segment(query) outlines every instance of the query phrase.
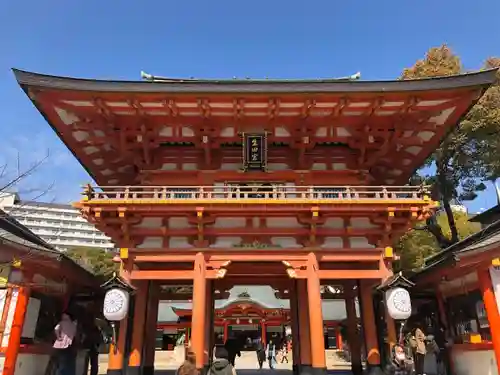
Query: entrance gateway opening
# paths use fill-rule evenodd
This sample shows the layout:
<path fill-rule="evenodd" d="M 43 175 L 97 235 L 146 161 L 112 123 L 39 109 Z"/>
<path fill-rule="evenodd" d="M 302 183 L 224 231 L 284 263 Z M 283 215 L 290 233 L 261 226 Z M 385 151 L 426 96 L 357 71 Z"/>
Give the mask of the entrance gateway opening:
<path fill-rule="evenodd" d="M 423 164 L 445 134 L 456 125 L 469 107 L 495 79 L 495 71 L 416 81 L 357 82 L 341 79 L 280 81 L 272 80 L 181 80 L 149 77 L 153 82 L 100 81 L 49 76 L 15 70 L 16 79 L 38 109 L 95 180 L 97 186 L 86 186 L 82 200 L 76 204 L 86 219 L 111 237 L 120 250 L 121 276 L 136 289 L 131 315 L 119 323 L 118 339 L 109 352 L 108 371 L 110 375 L 153 373 L 156 365 L 155 348 L 158 326 L 159 301 L 180 299 L 167 288 L 186 284 L 193 292 L 184 310 L 191 309 L 191 319 L 177 315 L 196 357 L 196 365 L 201 371 L 208 367 L 215 338 L 222 328 L 215 323 L 227 322 L 226 335 L 242 332 L 255 337 L 253 314 L 267 316 L 258 323 L 266 323 L 266 340 L 271 340 L 271 321 L 290 319 L 282 325 L 291 329 L 293 369 L 298 373 L 324 373 L 328 365 L 325 350 L 330 346 L 327 332 L 331 330 L 325 288 L 338 288 L 345 301 L 344 331 L 339 331 L 349 350 L 353 373 L 361 373 L 361 352 L 367 353 L 365 362 L 370 371 L 380 370 L 381 351 L 386 344 L 378 344 L 377 331 L 385 330 L 390 345 L 396 339 L 392 319 L 373 324 L 386 315 L 373 300 L 373 288 L 391 276 L 394 253 L 390 245 L 416 221 L 426 218 L 437 205 L 429 199 L 424 188 L 406 185 L 415 168 Z M 277 292 L 285 307 L 272 320 L 264 306 L 253 306 L 244 311 L 224 304 L 236 286 L 253 286 L 264 285 Z M 232 185 L 251 184 L 257 181 L 270 184 L 255 191 Z M 228 324 L 239 318 L 230 315 L 240 313 L 240 324 Z M 356 296 L 359 300 L 359 317 L 356 311 Z"/>
<path fill-rule="evenodd" d="M 267 357 L 263 368 L 274 367 L 280 369 L 291 369 L 300 364 L 300 335 L 306 337 L 309 327 L 299 329 L 298 302 L 297 297 L 299 292 L 294 281 L 288 281 L 284 277 L 280 282 L 276 280 L 272 285 L 232 285 L 230 278 L 223 283 L 214 282 L 213 305 L 212 316 L 208 316 L 207 327 L 208 336 L 204 340 L 211 340 L 209 347 L 224 345 L 229 351 L 233 350 L 242 354 L 235 359 L 236 369 L 259 369 L 256 350 L 263 347 L 267 349 L 269 345 L 275 349 L 276 359 L 270 364 Z M 348 351 L 346 346 L 348 326 L 355 329 L 359 323 L 359 312 L 348 320 L 344 296 L 344 292 L 341 286 L 321 287 L 323 319 L 323 330 L 321 335 L 327 355 L 326 367 L 332 369 L 343 369 L 350 368 Z M 185 347 L 193 346 L 193 304 L 185 300 L 162 300 L 160 304 L 159 320 L 157 328 L 157 348 L 173 351 L 181 354 L 177 360 L 183 360 L 182 353 Z M 302 353 L 304 360 L 309 361 L 310 353 Z M 186 286 L 173 286 L 171 290 L 186 288 Z M 307 315 L 303 315 L 302 322 L 307 321 Z M 217 290 L 219 286 L 230 290 Z M 357 334 L 354 340 L 359 340 Z M 208 353 L 209 361 L 212 356 Z"/>

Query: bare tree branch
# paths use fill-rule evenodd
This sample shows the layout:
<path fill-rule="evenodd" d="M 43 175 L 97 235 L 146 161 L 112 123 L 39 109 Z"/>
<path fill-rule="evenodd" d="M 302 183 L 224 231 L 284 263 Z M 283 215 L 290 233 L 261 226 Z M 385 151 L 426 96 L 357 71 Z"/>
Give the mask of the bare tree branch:
<path fill-rule="evenodd" d="M 6 172 L 7 164 L 8 163 L 3 164 L 0 168 L 1 169 L 0 174 L 0 179 L 1 179 L 5 176 Z"/>
<path fill-rule="evenodd" d="M 37 161 L 24 171 L 21 171 L 20 162 L 20 158 L 19 153 L 17 159 L 17 176 L 11 180 L 7 182 L 2 186 L 0 186 L 0 192 L 6 191 L 17 184 L 22 180 L 26 178 L 32 174 L 46 161 L 47 161 L 50 155 L 49 151 L 48 149 L 46 155 L 41 159 Z"/>

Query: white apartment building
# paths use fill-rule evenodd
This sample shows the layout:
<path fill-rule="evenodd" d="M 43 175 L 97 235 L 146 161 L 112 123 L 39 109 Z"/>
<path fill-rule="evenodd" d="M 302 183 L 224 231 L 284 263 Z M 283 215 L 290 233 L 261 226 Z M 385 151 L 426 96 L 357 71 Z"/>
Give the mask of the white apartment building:
<path fill-rule="evenodd" d="M 88 247 L 101 248 L 104 250 L 110 250 L 115 247 L 111 240 L 82 217 L 79 211 L 70 205 L 53 203 L 45 203 L 30 201 L 22 201 L 17 193 L 0 193 L 0 208 L 24 225 L 48 243 L 61 250 L 65 250 L 76 247 Z"/>

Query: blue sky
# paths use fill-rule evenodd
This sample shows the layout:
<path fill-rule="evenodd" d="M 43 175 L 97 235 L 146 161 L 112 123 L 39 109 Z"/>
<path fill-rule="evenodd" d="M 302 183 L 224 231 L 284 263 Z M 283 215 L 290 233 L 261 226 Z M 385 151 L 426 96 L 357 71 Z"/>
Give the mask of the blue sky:
<path fill-rule="evenodd" d="M 281 0 L 221 1 L 186 0 L 182 1 L 130 1 L 5 0 L 0 11 L 0 165 L 7 161 L 11 174 L 16 167 L 17 152 L 21 153 L 21 165 L 26 166 L 50 150 L 49 160 L 19 188 L 22 193 L 54 183 L 54 187 L 45 198 L 65 202 L 79 199 L 80 185 L 90 180 L 84 170 L 73 158 L 18 87 L 11 72 L 12 67 L 51 74 L 104 79 L 139 79 L 141 69 L 153 74 L 184 77 L 250 77 L 295 78 L 336 77 L 361 72 L 363 80 L 397 78 L 404 67 L 412 65 L 430 47 L 447 43 L 460 55 L 466 69 L 477 69 L 488 56 L 500 56 L 500 35 L 497 18 L 500 13 L 500 2 L 496 0 L 480 0 L 462 5 L 455 0 L 383 1 L 285 1 Z M 496 201 L 492 188 L 467 206 L 473 211 L 492 206 Z"/>

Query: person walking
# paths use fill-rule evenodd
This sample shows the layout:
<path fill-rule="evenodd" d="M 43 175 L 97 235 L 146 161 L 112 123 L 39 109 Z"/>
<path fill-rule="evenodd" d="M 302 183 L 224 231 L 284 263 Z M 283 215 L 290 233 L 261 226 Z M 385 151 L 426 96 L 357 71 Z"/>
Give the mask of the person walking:
<path fill-rule="evenodd" d="M 256 352 L 259 368 L 260 369 L 264 368 L 263 367 L 263 363 L 265 362 L 266 356 L 266 351 L 264 345 L 261 338 L 258 338 L 256 344 Z"/>
<path fill-rule="evenodd" d="M 424 333 L 421 328 L 416 328 L 413 334 L 410 339 L 410 344 L 413 354 L 414 363 L 415 371 L 415 375 L 425 375 L 424 372 L 425 357 L 427 352 L 426 343 L 425 341 L 426 337 Z"/>
<path fill-rule="evenodd" d="M 267 357 L 270 369 L 274 369 L 275 368 L 275 364 L 277 364 L 276 357 L 276 346 L 272 339 L 271 338 L 269 342 L 267 345 Z"/>
<path fill-rule="evenodd" d="M 286 339 L 284 339 L 281 346 L 281 359 L 280 363 L 282 363 L 282 364 L 286 361 L 287 365 L 289 363 L 288 356 L 288 343 Z"/>
<path fill-rule="evenodd" d="M 100 330 L 95 323 L 95 318 L 92 316 L 83 323 L 84 334 L 83 345 L 87 352 L 85 360 L 85 374 L 87 374 L 87 371 L 90 367 L 90 375 L 98 375 L 99 369 L 98 370 L 99 363 L 98 359 L 99 353 L 99 348 L 102 342 L 102 334 Z"/>
<path fill-rule="evenodd" d="M 235 360 L 236 356 L 241 357 L 241 348 L 240 341 L 237 339 L 232 337 L 228 339 L 224 345 L 225 348 L 228 354 L 228 360 L 234 368 L 235 364 Z"/>

